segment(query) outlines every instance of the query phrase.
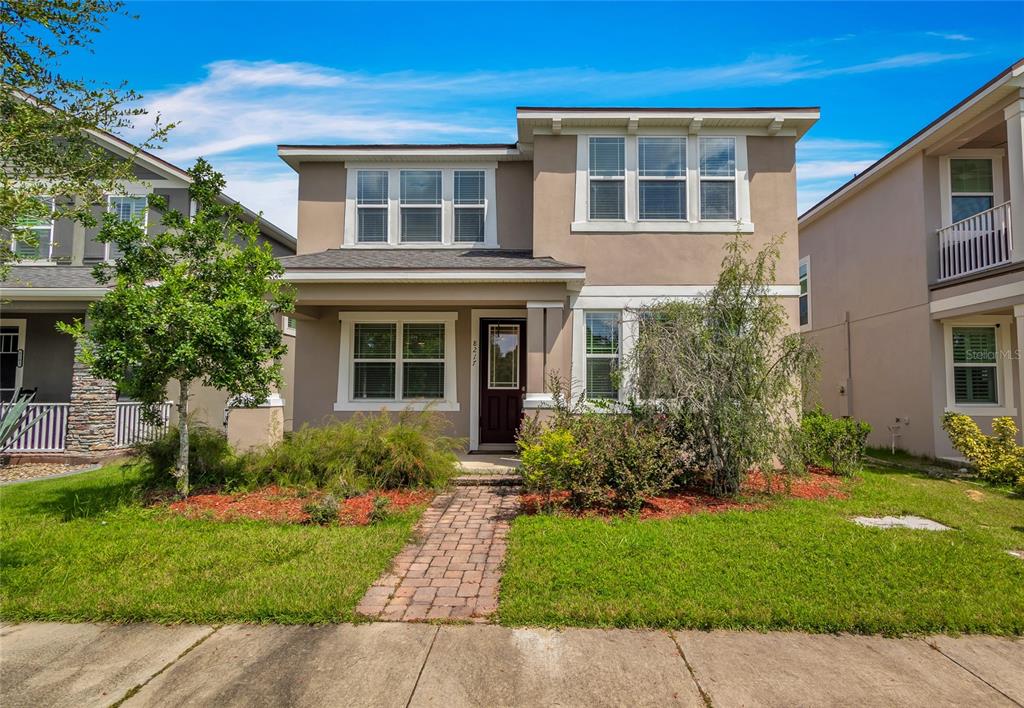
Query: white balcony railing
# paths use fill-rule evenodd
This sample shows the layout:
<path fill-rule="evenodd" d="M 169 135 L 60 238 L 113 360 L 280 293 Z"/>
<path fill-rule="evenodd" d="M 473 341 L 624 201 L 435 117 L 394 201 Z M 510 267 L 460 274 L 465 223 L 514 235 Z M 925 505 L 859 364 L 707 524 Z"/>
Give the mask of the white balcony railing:
<path fill-rule="evenodd" d="M 155 424 L 148 421 L 143 417 L 143 405 L 137 402 L 127 401 L 118 401 L 116 405 L 115 447 L 128 447 L 137 443 L 151 441 L 167 431 L 172 408 L 172 402 L 166 402 L 156 405 L 160 420 Z"/>
<path fill-rule="evenodd" d="M 1012 258 L 1012 242 L 1010 201 L 950 225 L 938 231 L 938 281 L 947 280 L 986 270 L 1010 262 Z"/>
<path fill-rule="evenodd" d="M 67 420 L 70 405 L 66 403 L 30 403 L 22 414 L 21 423 L 15 433 L 15 442 L 7 449 L 8 453 L 33 452 L 62 452 L 65 447 Z M 0 416 L 3 416 L 12 403 L 0 403 Z"/>

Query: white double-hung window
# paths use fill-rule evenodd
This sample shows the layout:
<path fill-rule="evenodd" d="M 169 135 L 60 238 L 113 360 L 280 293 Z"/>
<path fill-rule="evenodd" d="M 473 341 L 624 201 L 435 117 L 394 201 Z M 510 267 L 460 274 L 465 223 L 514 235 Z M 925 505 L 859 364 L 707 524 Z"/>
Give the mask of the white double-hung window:
<path fill-rule="evenodd" d="M 608 399 L 617 400 L 619 395 L 616 377 L 619 366 L 620 350 L 620 311 L 586 311 L 585 316 L 585 391 L 587 399 Z"/>
<path fill-rule="evenodd" d="M 458 243 L 483 243 L 485 239 L 485 229 L 486 203 L 485 189 L 486 173 L 482 170 L 454 170 L 454 241 Z"/>
<path fill-rule="evenodd" d="M 347 173 L 347 190 L 343 240 L 346 246 L 434 248 L 439 247 L 497 247 L 497 220 L 495 206 L 495 165 L 477 163 L 436 167 L 427 163 L 400 167 L 383 164 L 349 166 Z"/>
<path fill-rule="evenodd" d="M 412 404 L 430 405 L 439 410 L 458 410 L 455 381 L 455 329 L 456 313 L 425 313 L 341 312 L 339 316 L 342 331 L 338 395 L 335 410 L 359 410 L 400 409 Z"/>
<path fill-rule="evenodd" d="M 133 221 L 146 228 L 148 219 L 148 198 L 144 196 L 131 195 L 127 196 L 111 195 L 108 198 L 108 211 L 114 214 L 117 220 L 121 222 Z M 105 245 L 105 260 L 114 260 L 122 255 L 116 244 L 108 241 Z"/>
<path fill-rule="evenodd" d="M 590 137 L 589 143 L 589 218 L 594 221 L 603 220 L 625 220 L 625 137 Z"/>
<path fill-rule="evenodd" d="M 54 227 L 53 213 L 54 209 L 54 199 L 49 197 L 41 197 L 37 200 L 39 204 L 38 213 L 32 216 L 19 219 L 18 226 L 23 230 L 28 232 L 32 242 L 21 239 L 11 240 L 11 248 L 19 258 L 30 260 L 49 260 L 52 254 Z"/>
<path fill-rule="evenodd" d="M 722 220 L 735 221 L 737 217 L 736 206 L 737 181 L 736 176 L 736 139 L 732 137 L 700 137 L 700 219 L 705 220 Z"/>
<path fill-rule="evenodd" d="M 388 172 L 384 170 L 363 170 L 358 172 L 357 199 L 358 220 L 357 231 L 357 240 L 361 243 L 386 243 L 388 239 L 388 205 L 389 187 Z"/>
<path fill-rule="evenodd" d="M 442 182 L 440 170 L 401 170 L 400 220 L 401 228 L 401 242 L 406 243 L 442 243 L 442 195 L 441 190 Z"/>
<path fill-rule="evenodd" d="M 640 221 L 659 220 L 684 221 L 687 217 L 686 154 L 686 137 L 641 136 L 638 140 L 638 191 L 639 217 Z"/>

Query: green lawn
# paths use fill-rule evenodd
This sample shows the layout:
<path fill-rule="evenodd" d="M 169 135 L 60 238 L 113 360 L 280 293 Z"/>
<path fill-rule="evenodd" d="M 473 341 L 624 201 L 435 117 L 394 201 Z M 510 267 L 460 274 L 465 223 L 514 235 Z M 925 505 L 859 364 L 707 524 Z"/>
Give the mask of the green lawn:
<path fill-rule="evenodd" d="M 937 480 L 897 470 L 866 471 L 852 488 L 850 499 L 824 502 L 784 501 L 770 510 L 697 515 L 668 521 L 604 520 L 538 516 L 518 518 L 513 524 L 499 607 L 500 621 L 507 625 L 621 626 L 625 627 L 797 629 L 818 632 L 846 631 L 894 634 L 926 632 L 1024 634 L 1024 562 L 1005 553 L 1005 549 L 1024 549 L 1024 499 L 971 483 Z M 851 516 L 907 513 L 928 517 L 956 528 L 946 532 L 870 529 L 850 523 Z"/>
<path fill-rule="evenodd" d="M 397 515 L 381 524 L 365 527 L 318 527 L 246 522 L 189 521 L 144 508 L 132 500 L 139 476 L 129 468 L 110 467 L 70 478 L 0 487 L 0 617 L 6 620 L 69 620 L 314 623 L 353 620 L 356 602 L 407 540 L 419 511 Z"/>

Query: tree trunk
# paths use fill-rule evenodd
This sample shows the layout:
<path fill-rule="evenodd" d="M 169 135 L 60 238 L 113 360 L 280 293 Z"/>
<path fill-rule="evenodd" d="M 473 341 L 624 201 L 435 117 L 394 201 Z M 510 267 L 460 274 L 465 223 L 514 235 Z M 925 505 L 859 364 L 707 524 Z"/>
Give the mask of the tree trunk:
<path fill-rule="evenodd" d="M 178 407 L 179 419 L 178 423 L 179 433 L 179 453 L 174 473 L 176 480 L 176 487 L 178 495 L 183 498 L 189 494 L 189 425 L 188 416 L 189 390 L 190 380 L 180 380 L 179 385 L 179 402 Z"/>

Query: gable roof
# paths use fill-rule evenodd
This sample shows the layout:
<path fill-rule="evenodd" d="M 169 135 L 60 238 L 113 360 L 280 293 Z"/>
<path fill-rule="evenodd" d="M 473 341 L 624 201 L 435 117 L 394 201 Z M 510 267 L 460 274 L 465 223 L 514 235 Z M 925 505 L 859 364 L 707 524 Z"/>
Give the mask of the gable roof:
<path fill-rule="evenodd" d="M 122 158 L 134 160 L 156 173 L 181 180 L 187 184 L 191 184 L 191 179 L 187 171 L 109 132 L 90 130 L 92 138 Z M 257 221 L 262 232 L 277 242 L 293 251 L 296 249 L 297 239 L 283 229 L 270 222 L 260 215 L 226 194 L 221 193 L 220 197 L 227 204 L 238 204 L 246 217 L 253 221 Z"/>
<path fill-rule="evenodd" d="M 799 217 L 798 223 L 802 226 L 812 222 L 843 201 L 885 174 L 903 159 L 927 145 L 928 141 L 943 130 L 959 121 L 968 119 L 975 114 L 991 109 L 991 104 L 1010 96 L 1015 91 L 1024 87 L 1024 57 L 1001 72 L 844 184 L 811 207 Z"/>

